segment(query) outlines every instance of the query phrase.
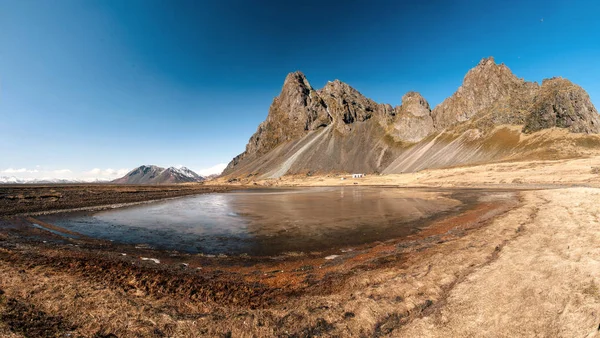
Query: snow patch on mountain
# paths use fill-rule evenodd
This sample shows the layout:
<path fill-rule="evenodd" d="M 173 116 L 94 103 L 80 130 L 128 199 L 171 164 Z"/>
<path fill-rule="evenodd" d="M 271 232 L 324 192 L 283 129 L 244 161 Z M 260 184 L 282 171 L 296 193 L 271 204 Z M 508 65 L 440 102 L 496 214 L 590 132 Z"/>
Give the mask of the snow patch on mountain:
<path fill-rule="evenodd" d="M 132 170 L 122 177 L 112 181 L 113 183 L 122 184 L 170 184 L 194 182 L 200 182 L 205 180 L 205 178 L 189 169 L 185 167 L 174 167 L 164 168 L 153 165 L 143 165 Z"/>
<path fill-rule="evenodd" d="M 186 167 L 181 167 L 175 168 L 177 167 L 171 167 L 166 170 L 170 170 L 173 172 L 182 176 L 194 179 L 198 179 L 198 180 L 202 179 L 202 177 Z"/>

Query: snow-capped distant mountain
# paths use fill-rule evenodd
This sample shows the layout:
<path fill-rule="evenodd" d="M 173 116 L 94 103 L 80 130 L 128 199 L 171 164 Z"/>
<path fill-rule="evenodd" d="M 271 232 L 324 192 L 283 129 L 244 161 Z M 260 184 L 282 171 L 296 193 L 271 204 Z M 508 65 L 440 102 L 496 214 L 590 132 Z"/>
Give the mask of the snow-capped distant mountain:
<path fill-rule="evenodd" d="M 175 175 L 192 179 L 195 181 L 199 181 L 203 180 L 203 177 L 186 167 L 174 168 L 176 167 L 170 167 L 165 171 L 173 173 Z"/>
<path fill-rule="evenodd" d="M 176 183 L 195 182 L 199 182 L 205 179 L 186 167 L 177 168 L 173 167 L 169 167 L 160 174 L 156 180 L 158 184 L 165 183 Z"/>
<path fill-rule="evenodd" d="M 178 168 L 172 167 L 167 168 L 167 169 L 153 165 L 143 165 L 134 169 L 121 178 L 112 181 L 112 183 L 123 184 L 172 184 L 176 183 L 199 182 L 205 179 L 191 170 L 185 167 Z"/>
<path fill-rule="evenodd" d="M 42 178 L 38 179 L 30 178 L 29 179 L 23 178 L 18 178 L 14 176 L 0 176 L 0 184 L 62 184 L 85 183 L 105 183 L 109 182 L 108 180 L 94 179 L 68 179 L 46 178 Z"/>
<path fill-rule="evenodd" d="M 85 183 L 106 183 L 129 184 L 169 184 L 193 182 L 200 182 L 206 180 L 206 177 L 199 175 L 188 168 L 184 167 L 175 167 L 163 168 L 152 165 L 144 165 L 132 170 L 124 176 L 113 181 L 95 178 L 75 179 L 45 178 L 22 178 L 14 176 L 0 176 L 0 184 L 62 184 Z"/>
<path fill-rule="evenodd" d="M 13 176 L 9 177 L 5 176 L 1 176 L 0 179 L 0 183 L 7 184 L 12 184 L 25 183 L 24 180 L 20 179 L 17 178 Z"/>

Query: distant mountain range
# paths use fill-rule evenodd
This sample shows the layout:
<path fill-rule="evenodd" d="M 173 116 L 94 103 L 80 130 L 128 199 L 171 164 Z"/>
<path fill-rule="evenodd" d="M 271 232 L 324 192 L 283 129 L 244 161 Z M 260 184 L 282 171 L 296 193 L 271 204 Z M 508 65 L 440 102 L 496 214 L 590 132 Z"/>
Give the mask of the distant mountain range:
<path fill-rule="evenodd" d="M 91 178 L 83 179 L 40 178 L 42 179 L 32 178 L 22 178 L 14 176 L 0 176 L 0 184 L 66 184 L 89 183 L 103 183 L 126 184 L 170 184 L 194 182 L 199 182 L 218 177 L 220 173 L 205 176 L 199 175 L 193 171 L 185 167 L 177 168 L 174 167 L 164 168 L 153 165 L 143 165 L 132 170 L 124 176 L 115 180 Z M 219 171 L 219 168 L 211 171 Z"/>
<path fill-rule="evenodd" d="M 266 120 L 260 124 L 246 146 L 246 150 L 231 161 L 223 173 L 224 178 L 237 178 L 252 177 L 266 179 L 295 174 L 340 172 L 396 174 L 436 168 L 511 160 L 534 159 L 553 159 L 572 156 L 574 149 L 583 150 L 600 146 L 600 117 L 585 90 L 566 79 L 558 77 L 543 80 L 541 84 L 526 81 L 514 75 L 505 64 L 497 64 L 492 57 L 484 59 L 466 74 L 462 84 L 454 94 L 432 109 L 424 97 L 414 91 L 404 95 L 400 106 L 378 103 L 364 96 L 357 90 L 338 80 L 329 82 L 321 89 L 314 89 L 301 72 L 290 73 L 285 80 L 280 95 L 273 100 Z"/>
<path fill-rule="evenodd" d="M 153 165 L 143 165 L 132 170 L 124 176 L 111 182 L 117 184 L 170 184 L 194 182 L 200 182 L 206 180 L 206 178 L 199 175 L 193 171 L 185 167 L 177 168 L 174 167 L 164 168 Z"/>
<path fill-rule="evenodd" d="M 0 184 L 64 184 L 87 183 L 106 183 L 110 182 L 109 180 L 93 179 L 52 179 L 48 178 L 34 179 L 19 178 L 14 176 L 0 176 Z"/>

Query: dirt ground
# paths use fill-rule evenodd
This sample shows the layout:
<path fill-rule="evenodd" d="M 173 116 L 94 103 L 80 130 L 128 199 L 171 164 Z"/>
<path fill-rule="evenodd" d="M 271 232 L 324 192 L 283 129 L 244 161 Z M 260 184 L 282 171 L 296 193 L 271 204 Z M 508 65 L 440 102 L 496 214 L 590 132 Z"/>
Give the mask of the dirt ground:
<path fill-rule="evenodd" d="M 430 169 L 412 173 L 384 175 L 367 175 L 362 178 L 353 179 L 351 175 L 345 173 L 322 175 L 318 174 L 286 176 L 279 179 L 263 180 L 254 180 L 253 175 L 235 182 L 228 182 L 222 179 L 207 182 L 206 185 L 221 185 L 225 184 L 234 185 L 283 186 L 333 186 L 356 185 L 385 185 L 414 187 L 418 186 L 435 187 L 498 187 L 515 188 L 579 186 L 600 186 L 600 156 L 591 156 L 585 158 L 512 162 L 505 162 L 441 169 Z"/>
<path fill-rule="evenodd" d="M 31 218 L 16 216 L 4 217 L 0 222 L 0 336 L 13 337 L 253 337 L 276 336 L 282 337 L 343 336 L 372 337 L 512 337 L 517 336 L 570 337 L 599 337 L 600 319 L 600 207 L 600 169 L 600 158 L 506 163 L 428 171 L 411 174 L 340 180 L 341 176 L 301 177 L 241 183 L 255 185 L 309 185 L 369 184 L 373 185 L 483 187 L 495 191 L 461 214 L 438 220 L 413 236 L 369 244 L 342 251 L 333 258 L 320 253 L 280 257 L 214 257 L 148 250 L 84 238 L 67 239 L 30 226 Z"/>
<path fill-rule="evenodd" d="M 597 336 L 600 328 L 600 293 L 598 286 L 600 279 L 600 231 L 599 207 L 600 190 L 588 188 L 570 188 L 523 193 L 524 206 L 493 222 L 485 231 L 494 234 L 513 234 L 504 238 L 496 253 L 492 253 L 488 263 L 480 266 L 460 280 L 445 296 L 444 301 L 437 310 L 412 322 L 398 330 L 398 335 L 410 337 L 521 336 L 568 337 L 588 337 Z"/>
<path fill-rule="evenodd" d="M 205 186 L 201 184 L 161 185 L 123 185 L 101 184 L 70 184 L 68 185 L 0 185 L 0 216 L 11 215 L 23 213 L 43 213 L 77 209 L 88 210 L 94 209 L 113 208 L 123 204 L 129 204 L 202 193 L 228 191 L 229 187 L 217 186 Z"/>

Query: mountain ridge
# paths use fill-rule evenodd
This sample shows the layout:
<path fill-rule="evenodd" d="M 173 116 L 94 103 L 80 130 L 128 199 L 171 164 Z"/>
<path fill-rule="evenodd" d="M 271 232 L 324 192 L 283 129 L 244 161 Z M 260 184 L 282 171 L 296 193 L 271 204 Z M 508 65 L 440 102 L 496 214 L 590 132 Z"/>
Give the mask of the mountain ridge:
<path fill-rule="evenodd" d="M 122 177 L 111 181 L 111 183 L 120 184 L 170 184 L 196 182 L 200 182 L 205 180 L 205 178 L 197 174 L 191 170 L 185 167 L 176 168 L 174 167 L 164 168 L 154 165 L 142 165 L 132 170 Z"/>
<path fill-rule="evenodd" d="M 597 134 L 600 130 L 600 118 L 587 93 L 580 87 L 563 78 L 546 79 L 540 84 L 523 80 L 514 75 L 506 65 L 496 63 L 493 57 L 483 59 L 473 68 L 467 72 L 460 87 L 449 97 L 432 109 L 425 98 L 417 92 L 405 93 L 401 105 L 396 107 L 371 100 L 352 87 L 338 80 L 328 82 L 322 89 L 314 90 L 302 72 L 297 71 L 287 75 L 280 94 L 273 100 L 266 119 L 251 137 L 244 152 L 234 158 L 223 172 L 223 176 L 249 175 L 274 178 L 287 174 L 306 172 L 341 172 L 390 173 L 507 159 L 534 153 L 538 156 L 550 156 L 546 150 L 539 148 L 529 139 L 523 136 L 550 128 L 563 128 L 572 133 Z M 418 156 L 411 163 L 399 161 L 399 157 Z M 504 131 L 496 130 L 502 126 L 506 127 Z M 521 126 L 519 131 L 511 126 Z"/>

